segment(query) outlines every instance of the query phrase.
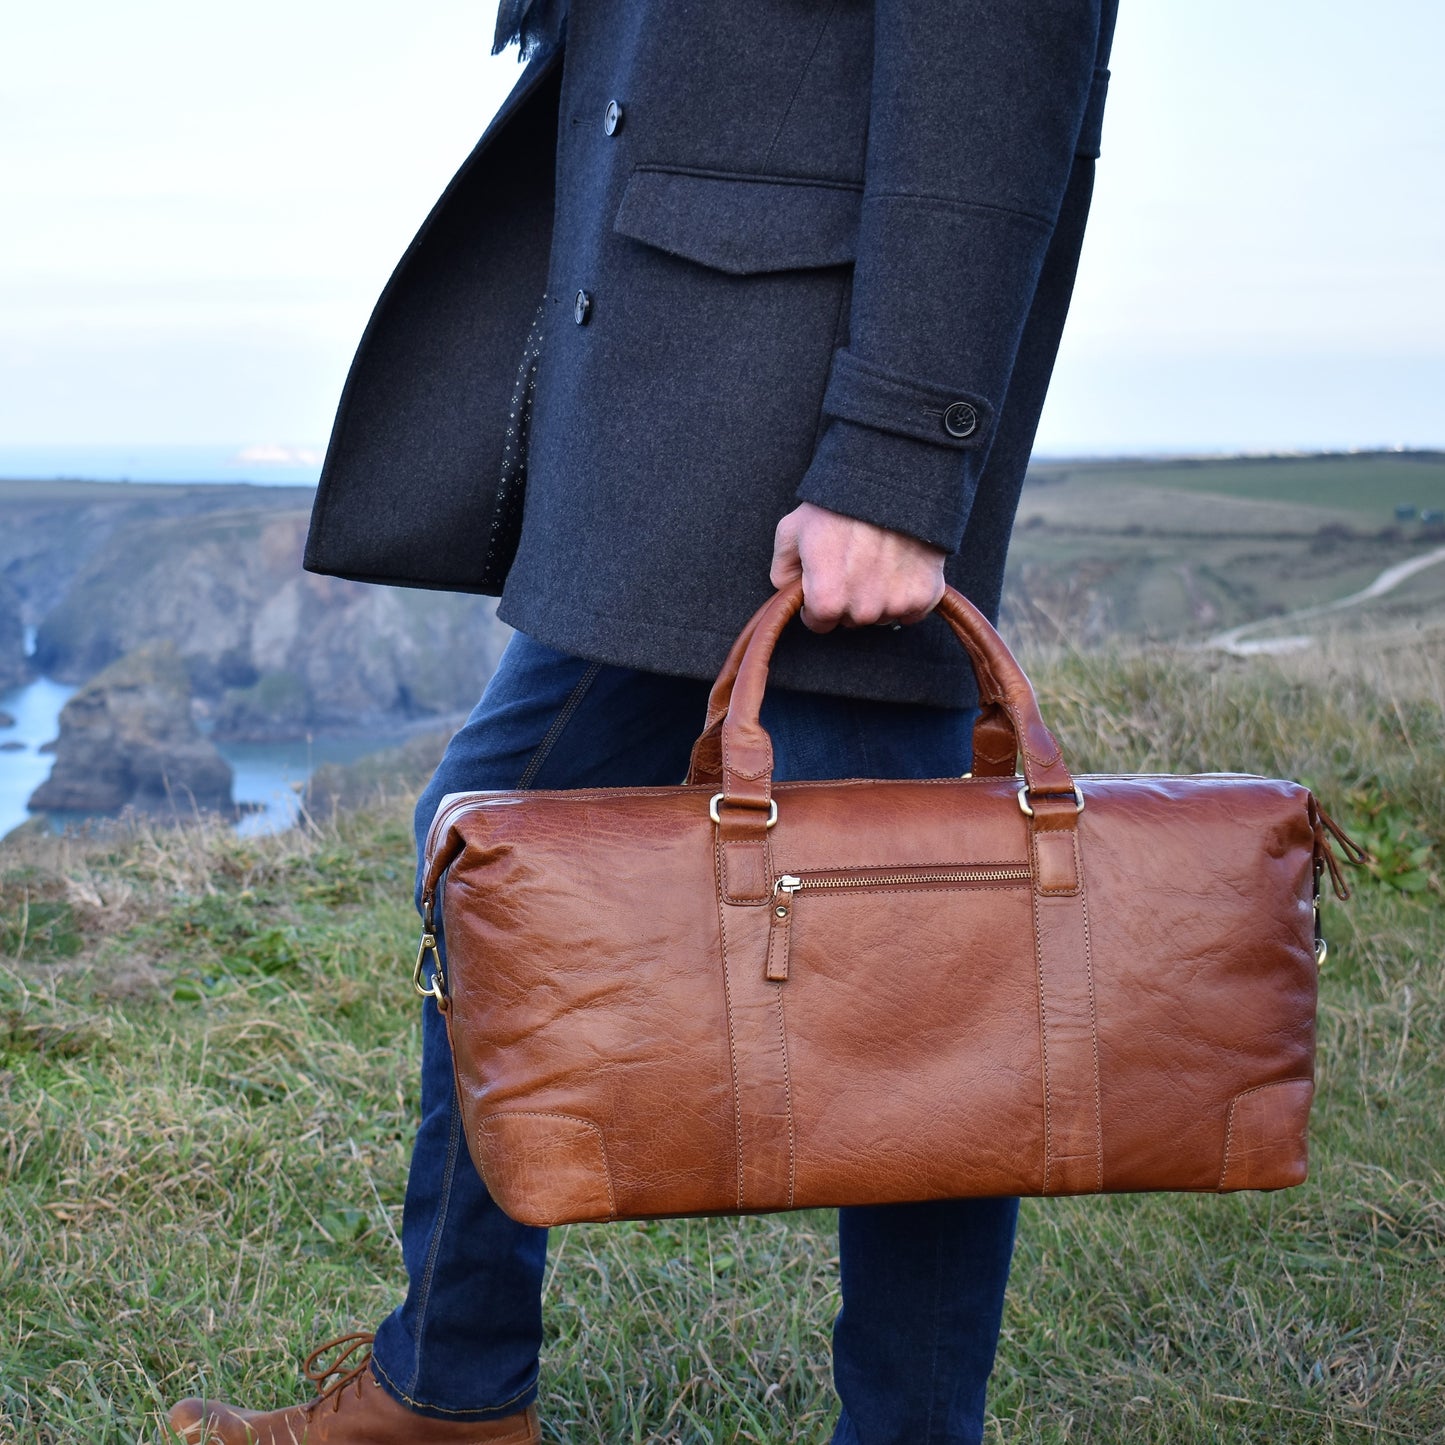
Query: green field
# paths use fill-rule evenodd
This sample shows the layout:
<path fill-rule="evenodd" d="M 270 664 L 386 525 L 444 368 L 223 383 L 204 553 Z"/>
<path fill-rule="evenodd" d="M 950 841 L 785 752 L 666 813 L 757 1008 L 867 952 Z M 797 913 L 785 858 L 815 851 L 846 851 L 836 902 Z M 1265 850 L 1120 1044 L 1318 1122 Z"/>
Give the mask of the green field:
<path fill-rule="evenodd" d="M 416 1103 L 417 1003 L 410 990 L 411 791 L 387 804 L 269 838 L 241 841 L 222 829 L 88 841 L 11 840 L 0 856 L 0 1440 L 66 1445 L 159 1440 L 156 1412 L 177 1396 L 206 1389 L 264 1407 L 301 1398 L 298 1361 L 319 1339 L 372 1324 L 394 1303 L 402 1276 L 396 1234 Z M 1024 657 L 1077 771 L 1243 768 L 1306 780 L 1379 857 L 1348 905 L 1329 903 L 1310 1181 L 1275 1195 L 1027 1201 L 991 1402 L 989 1441 L 1181 1444 L 1445 1441 L 1445 991 L 1439 858 L 1445 835 L 1445 641 L 1438 630 L 1404 643 L 1374 636 L 1271 662 L 1160 648 L 1039 649 Z M 574 1228 L 554 1234 L 541 1408 L 547 1440 L 586 1445 L 825 1442 L 836 1410 L 829 1386 L 828 1331 L 838 1298 L 831 1216 L 811 1215 Z"/>
<path fill-rule="evenodd" d="M 1395 506 L 1408 503 L 1418 509 L 1445 509 L 1445 452 L 1377 452 L 1352 455 L 1208 459 L 1160 462 L 1136 461 L 1039 464 L 1033 471 L 1041 480 L 1063 473 L 1099 481 L 1269 501 L 1360 513 L 1362 523 L 1383 526 L 1393 522 Z"/>
<path fill-rule="evenodd" d="M 1339 600 L 1366 587 L 1385 569 L 1445 545 L 1445 527 L 1395 521 L 1396 500 L 1424 507 L 1445 507 L 1445 454 L 1385 453 L 1349 457 L 1181 462 L 1058 463 L 1036 467 L 1023 491 L 1010 552 L 1004 603 L 1005 626 L 1093 646 L 1120 637 L 1202 641 L 1226 629 Z M 1328 626 L 1418 625 L 1438 616 L 1443 566 L 1354 615 L 1329 618 Z"/>

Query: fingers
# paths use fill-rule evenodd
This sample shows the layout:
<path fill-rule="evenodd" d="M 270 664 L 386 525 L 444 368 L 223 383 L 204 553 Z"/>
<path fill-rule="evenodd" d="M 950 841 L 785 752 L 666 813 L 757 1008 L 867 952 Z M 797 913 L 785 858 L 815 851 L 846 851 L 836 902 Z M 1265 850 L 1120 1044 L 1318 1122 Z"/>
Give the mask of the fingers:
<path fill-rule="evenodd" d="M 911 537 L 804 503 L 781 519 L 775 531 L 773 556 L 769 576 L 775 588 L 802 577 L 803 601 L 800 619 L 810 631 L 822 634 L 836 629 L 915 624 L 930 614 L 943 594 L 945 553 Z"/>
<path fill-rule="evenodd" d="M 835 592 L 829 599 L 827 610 L 836 625 L 846 628 L 911 626 L 921 621 L 934 610 L 943 593 L 943 579 L 916 572 L 894 579 L 885 586 L 873 578 L 859 583 L 853 588 Z M 806 598 L 808 579 L 805 573 L 804 582 Z"/>
<path fill-rule="evenodd" d="M 848 617 L 848 599 L 846 593 L 828 584 L 810 579 L 806 570 L 803 575 L 804 598 L 800 617 L 804 625 L 815 633 L 827 633 L 832 631 Z"/>
<path fill-rule="evenodd" d="M 803 575 L 804 599 L 801 619 L 814 632 L 825 633 L 840 627 L 852 629 L 876 626 L 913 625 L 927 617 L 934 609 L 943 592 L 942 579 L 935 586 L 929 581 L 926 588 L 917 581 L 903 582 L 891 588 L 880 589 L 872 583 L 860 583 L 850 587 L 845 577 L 841 586 L 836 579 L 817 580 L 805 570 Z"/>
<path fill-rule="evenodd" d="M 936 577 L 934 586 L 930 588 L 925 602 L 898 610 L 895 614 L 895 620 L 905 626 L 913 625 L 921 621 L 933 612 L 944 595 L 945 581 L 941 574 Z"/>

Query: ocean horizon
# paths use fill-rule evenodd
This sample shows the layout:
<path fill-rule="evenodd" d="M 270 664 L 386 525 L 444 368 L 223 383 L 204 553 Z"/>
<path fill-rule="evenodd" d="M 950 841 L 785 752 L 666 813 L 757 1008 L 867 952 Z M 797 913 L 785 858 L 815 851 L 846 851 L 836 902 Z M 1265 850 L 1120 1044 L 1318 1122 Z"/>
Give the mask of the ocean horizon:
<path fill-rule="evenodd" d="M 51 480 L 192 484 L 248 484 L 268 486 L 316 486 L 326 448 L 319 444 L 254 443 L 250 444 L 60 445 L 0 445 L 0 480 L 42 481 Z M 1434 449 L 1397 446 L 1206 451 L 1181 447 L 1175 450 L 1146 449 L 1086 452 L 1034 452 L 1032 464 L 1045 465 L 1074 462 L 1134 462 L 1349 455 L 1427 451 Z"/>
<path fill-rule="evenodd" d="M 263 443 L 238 445 L 0 445 L 0 480 L 78 480 L 111 482 L 251 484 L 280 486 L 317 485 L 324 453 L 324 445 Z"/>

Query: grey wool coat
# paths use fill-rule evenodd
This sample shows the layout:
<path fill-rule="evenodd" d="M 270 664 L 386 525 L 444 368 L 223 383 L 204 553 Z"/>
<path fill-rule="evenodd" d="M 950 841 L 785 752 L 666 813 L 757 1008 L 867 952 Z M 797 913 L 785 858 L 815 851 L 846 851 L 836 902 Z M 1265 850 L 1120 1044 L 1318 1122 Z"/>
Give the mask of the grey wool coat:
<path fill-rule="evenodd" d="M 921 538 L 948 551 L 947 579 L 996 619 L 1009 532 L 1070 297 L 1091 193 L 1116 0 L 572 0 L 561 42 L 536 55 L 413 241 L 376 306 L 346 383 L 316 499 L 304 565 L 365 580 L 461 591 L 498 591 L 487 564 L 518 364 L 540 308 L 520 539 L 500 592 L 499 617 L 548 645 L 609 663 L 711 678 L 744 621 L 768 595 L 774 526 L 800 499 Z M 904 629 L 787 630 L 771 674 L 780 686 L 953 707 L 971 705 L 977 690 L 966 656 L 938 617 Z"/>

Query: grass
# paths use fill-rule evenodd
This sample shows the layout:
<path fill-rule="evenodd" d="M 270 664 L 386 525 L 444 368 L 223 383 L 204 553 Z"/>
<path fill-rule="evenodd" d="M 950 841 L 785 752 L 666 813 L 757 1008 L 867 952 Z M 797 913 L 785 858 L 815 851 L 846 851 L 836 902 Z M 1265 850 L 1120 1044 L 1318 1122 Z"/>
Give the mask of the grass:
<path fill-rule="evenodd" d="M 416 1103 L 417 1007 L 407 979 L 414 936 L 408 795 L 270 838 L 242 840 L 219 828 L 6 844 L 0 866 L 0 1439 L 61 1445 L 157 1440 L 156 1412 L 200 1388 L 264 1406 L 300 1399 L 298 1360 L 318 1339 L 373 1323 L 393 1305 L 402 1275 L 396 1234 Z M 1333 956 L 1323 979 L 1312 1177 L 1302 1188 L 1273 1195 L 1027 1201 L 991 1401 L 990 1442 L 1337 1442 L 1445 1440 L 1445 1025 L 1439 859 L 1445 840 L 1445 648 L 1437 635 L 1338 639 L 1310 656 L 1248 661 L 1160 648 L 1080 654 L 1035 643 L 1026 654 L 1052 720 L 1078 771 L 1244 768 L 1307 780 L 1346 824 L 1369 830 L 1384 860 L 1347 905 L 1326 909 Z M 570 1228 L 553 1236 L 542 1407 L 548 1439 L 575 1442 L 825 1442 L 832 1424 L 827 1335 L 838 1298 L 832 1218 L 814 1214 Z"/>
<path fill-rule="evenodd" d="M 1362 589 L 1386 568 L 1445 544 L 1445 526 L 1395 521 L 1392 510 L 1398 500 L 1445 510 L 1445 456 L 1431 453 L 1386 454 L 1353 457 L 1243 458 L 1167 463 L 1051 463 L 1031 469 L 1009 553 L 1003 608 L 1012 624 L 1052 620 L 1060 634 L 1101 646 L 1119 637 L 1156 641 L 1206 637 L 1220 630 L 1341 599 Z M 1402 589 L 1356 609 L 1367 627 L 1392 618 L 1436 618 L 1445 565 L 1423 571 Z"/>
<path fill-rule="evenodd" d="M 1118 462 L 1045 463 L 1035 468 L 1040 479 L 1065 473 L 1103 484 L 1116 481 L 1138 486 L 1287 503 L 1297 508 L 1327 508 L 1359 513 L 1363 522 L 1382 526 L 1393 520 L 1396 504 L 1409 504 L 1418 509 L 1445 509 L 1445 452 L 1376 452 L 1347 455 L 1329 455 L 1208 458 L 1160 462 L 1143 460 Z"/>

